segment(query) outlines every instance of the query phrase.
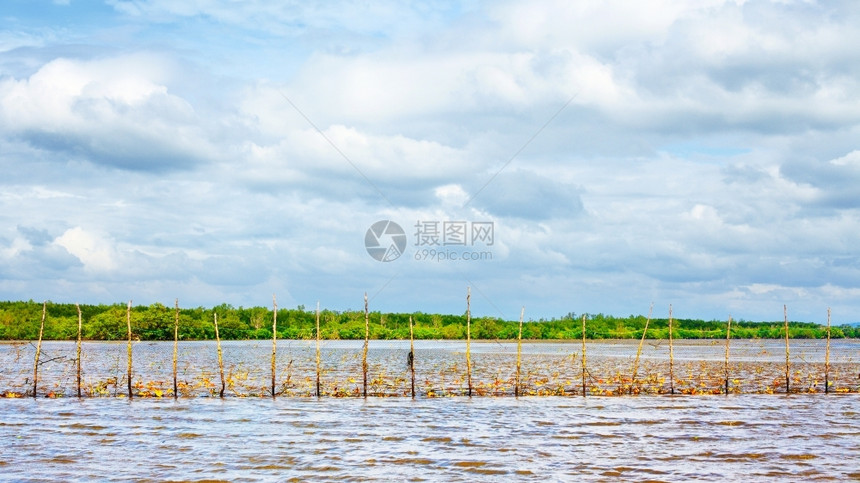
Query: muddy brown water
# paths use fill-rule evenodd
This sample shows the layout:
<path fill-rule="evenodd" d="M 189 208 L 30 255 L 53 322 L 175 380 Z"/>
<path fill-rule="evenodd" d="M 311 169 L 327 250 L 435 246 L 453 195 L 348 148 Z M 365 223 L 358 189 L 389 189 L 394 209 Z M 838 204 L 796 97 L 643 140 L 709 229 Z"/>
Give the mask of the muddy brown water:
<path fill-rule="evenodd" d="M 351 397 L 361 393 L 361 341 L 330 341 L 321 345 L 323 398 L 315 398 L 315 346 L 309 341 L 279 341 L 277 365 L 277 398 L 271 398 L 271 341 L 225 342 L 223 348 L 228 398 L 215 397 L 221 385 L 213 342 L 180 342 L 178 366 L 181 398 L 172 398 L 172 343 L 137 342 L 133 348 L 134 399 L 126 398 L 126 343 L 84 343 L 82 364 L 83 399 L 75 398 L 74 342 L 43 342 L 37 397 L 0 398 L 0 481 L 270 481 L 365 480 L 496 481 L 501 478 L 548 481 L 612 480 L 641 481 L 728 480 L 847 480 L 860 478 L 860 398 L 858 390 L 858 341 L 842 340 L 832 345 L 832 394 L 823 395 L 823 341 L 791 341 L 791 376 L 794 394 L 780 394 L 786 356 L 780 341 L 733 341 L 730 354 L 730 395 L 705 395 L 724 384 L 724 345 L 714 341 L 681 341 L 675 348 L 675 388 L 695 395 L 668 395 L 666 341 L 646 341 L 636 382 L 630 376 L 638 341 L 589 342 L 587 348 L 587 398 L 581 395 L 581 365 L 578 342 L 525 343 L 523 347 L 522 392 L 556 397 L 512 397 L 517 344 L 497 342 L 472 343 L 474 398 L 466 397 L 463 341 L 418 341 L 415 353 L 417 397 Z M 371 341 L 368 355 L 370 396 L 409 396 L 408 342 Z M 12 396 L 32 391 L 34 345 L 26 342 L 0 344 L 0 391 Z M 616 397 L 635 387 L 641 395 Z"/>
<path fill-rule="evenodd" d="M 844 480 L 860 478 L 860 415 L 857 395 L 804 395 L 782 395 L 618 397 L 394 398 L 344 399 L 332 398 L 264 398 L 128 399 L 113 398 L 7 399 L 0 402 L 0 479 L 11 481 L 275 481 L 364 480 L 497 481 L 501 478 L 539 481 L 623 480 L 628 481 L 683 481 L 692 479 L 729 481 Z"/>

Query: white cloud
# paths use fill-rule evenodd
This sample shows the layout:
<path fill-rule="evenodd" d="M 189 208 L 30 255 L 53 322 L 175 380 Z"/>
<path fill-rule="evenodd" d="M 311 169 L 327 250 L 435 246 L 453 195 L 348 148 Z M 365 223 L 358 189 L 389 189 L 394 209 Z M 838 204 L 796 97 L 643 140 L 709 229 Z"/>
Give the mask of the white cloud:
<path fill-rule="evenodd" d="M 459 184 L 449 184 L 448 185 L 440 186 L 433 191 L 435 195 L 444 206 L 452 207 L 458 207 L 458 208 L 468 201 L 469 195 Z"/>
<path fill-rule="evenodd" d="M 829 160 L 830 164 L 837 166 L 843 166 L 855 168 L 860 168 L 860 150 L 855 150 L 843 156 L 835 159 Z"/>
<path fill-rule="evenodd" d="M 416 123 L 421 117 L 462 116 L 474 117 L 475 113 L 488 110 L 533 108 L 537 105 L 551 105 L 557 107 L 576 94 L 576 103 L 611 109 L 622 109 L 635 99 L 632 90 L 615 76 L 613 67 L 590 56 L 564 48 L 547 51 L 499 52 L 491 50 L 461 51 L 444 55 L 424 52 L 420 45 L 408 45 L 383 53 L 360 57 L 327 55 L 315 56 L 305 65 L 300 74 L 284 91 L 315 121 L 326 123 L 340 121 L 385 125 L 405 120 Z"/>
<path fill-rule="evenodd" d="M 380 306 L 459 312 L 463 301 L 450 287 L 474 283 L 502 311 L 525 303 L 536 317 L 576 312 L 642 313 L 650 303 L 688 302 L 691 316 L 766 318 L 781 301 L 797 306 L 798 317 L 818 317 L 818 306 L 830 302 L 851 314 L 860 277 L 860 256 L 854 242 L 859 229 L 860 101 L 857 11 L 852 4 L 705 0 L 697 2 L 535 1 L 403 6 L 397 3 L 280 5 L 256 2 L 113 1 L 115 16 L 86 33 L 34 13 L 29 25 L 0 35 L 0 65 L 11 66 L 0 82 L 0 252 L 5 264 L 0 289 L 6 298 L 56 298 L 56 293 L 85 294 L 95 302 L 144 297 L 200 303 L 266 304 L 272 291 L 309 306 L 320 297 L 331 308 L 355 307 L 356 295 L 368 289 Z M 492 220 L 497 228 L 493 261 L 458 266 L 402 260 L 383 267 L 368 257 L 362 244 L 365 228 L 382 218 L 410 225 L 417 220 Z M 80 14 L 74 1 L 62 10 Z M 572 95 L 575 99 L 546 125 Z"/>
<path fill-rule="evenodd" d="M 31 250 L 32 246 L 26 239 L 22 238 L 16 237 L 8 247 L 3 247 L 1 252 L 4 258 L 10 259 L 18 255 L 23 252 Z"/>
<path fill-rule="evenodd" d="M 0 80 L 0 124 L 10 133 L 14 133 L 43 148 L 78 156 L 98 163 L 136 169 L 161 169 L 191 164 L 207 157 L 217 157 L 217 152 L 211 147 L 194 110 L 185 100 L 169 93 L 165 83 L 171 75 L 169 63 L 153 55 L 134 54 L 102 60 L 88 61 L 57 59 L 46 64 L 29 78 L 20 80 L 10 79 Z"/>
<path fill-rule="evenodd" d="M 77 257 L 83 264 L 85 269 L 94 272 L 107 272 L 115 270 L 119 267 L 118 253 L 111 240 L 103 236 L 87 231 L 80 227 L 76 227 L 66 231 L 54 241 L 56 245 L 66 249 L 70 253 Z"/>
<path fill-rule="evenodd" d="M 252 142 L 243 147 L 244 162 L 227 162 L 227 169 L 243 168 L 243 178 L 255 183 L 282 183 L 298 189 L 319 189 L 309 185 L 325 179 L 327 183 L 342 179 L 360 184 L 365 195 L 379 200 L 378 190 L 393 195 L 393 191 L 401 189 L 429 190 L 440 182 L 462 177 L 472 169 L 464 150 L 450 147 L 434 141 L 414 139 L 401 135 L 374 135 L 358 129 L 335 124 L 325 129 L 321 134 L 312 128 L 298 129 L 289 133 L 281 140 L 273 144 L 261 145 Z"/>

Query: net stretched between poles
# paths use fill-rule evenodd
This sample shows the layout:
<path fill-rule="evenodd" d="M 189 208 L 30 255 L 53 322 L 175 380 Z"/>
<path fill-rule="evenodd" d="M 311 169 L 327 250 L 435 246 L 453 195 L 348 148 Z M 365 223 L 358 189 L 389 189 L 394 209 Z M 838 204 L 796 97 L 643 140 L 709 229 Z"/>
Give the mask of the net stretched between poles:
<path fill-rule="evenodd" d="M 731 340 L 729 362 L 725 363 L 725 340 L 674 340 L 673 363 L 674 380 L 670 380 L 668 340 L 645 340 L 634 380 L 634 364 L 639 340 L 586 341 L 587 361 L 583 372 L 580 341 L 525 342 L 522 347 L 518 394 L 526 396 L 583 396 L 583 381 L 586 396 L 607 396 L 677 394 L 724 394 L 727 387 L 730 394 L 786 393 L 786 367 L 784 342 L 778 339 Z M 367 397 L 411 397 L 414 366 L 416 397 L 466 396 L 469 392 L 464 341 L 415 340 L 411 367 L 409 340 L 370 340 L 367 357 Z M 271 340 L 222 341 L 225 397 L 272 397 Z M 83 342 L 81 353 L 81 394 L 85 397 L 127 397 L 127 342 Z M 363 382 L 363 340 L 331 340 L 320 342 L 319 391 L 321 397 L 365 397 Z M 476 397 L 515 395 L 517 342 L 503 341 L 471 341 L 471 394 Z M 275 367 L 275 397 L 317 397 L 317 365 L 315 340 L 278 340 Z M 179 397 L 217 397 L 222 389 L 215 341 L 179 341 L 176 376 Z M 133 341 L 132 386 L 133 397 L 173 397 L 173 342 Z M 36 389 L 37 397 L 68 397 L 77 395 L 76 346 L 74 341 L 44 341 L 41 346 Z M 825 343 L 821 340 L 791 340 L 787 387 L 790 393 L 823 393 L 825 389 Z M 31 341 L 0 343 L 0 396 L 32 397 L 36 344 Z M 828 380 L 830 393 L 860 392 L 860 341 L 851 339 L 832 340 Z"/>

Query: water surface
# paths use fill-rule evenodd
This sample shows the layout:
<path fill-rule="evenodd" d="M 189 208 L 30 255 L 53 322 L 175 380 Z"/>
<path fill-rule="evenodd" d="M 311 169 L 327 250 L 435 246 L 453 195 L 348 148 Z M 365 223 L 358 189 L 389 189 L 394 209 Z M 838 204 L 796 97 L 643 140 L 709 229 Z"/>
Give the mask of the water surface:
<path fill-rule="evenodd" d="M 727 367 L 724 340 L 684 340 L 675 342 L 671 367 L 667 340 L 648 340 L 643 345 L 638 366 L 635 362 L 639 341 L 627 340 L 615 341 L 587 341 L 585 372 L 580 341 L 526 342 L 522 346 L 519 394 L 544 395 L 582 395 L 583 374 L 588 395 L 687 393 L 692 394 L 717 394 L 725 392 L 727 377 L 730 393 L 785 393 L 786 376 L 784 340 L 732 340 Z M 464 341 L 415 341 L 414 364 L 417 396 L 424 397 L 468 395 L 470 374 L 474 396 L 515 395 L 517 343 L 485 341 L 471 343 L 471 371 L 467 371 Z M 225 396 L 269 396 L 272 391 L 272 341 L 227 341 L 222 343 Z M 81 357 L 81 391 L 84 396 L 116 396 L 127 394 L 128 354 L 126 343 L 84 342 Z M 361 396 L 365 393 L 362 357 L 363 341 L 323 341 L 320 350 L 320 393 L 329 397 Z M 410 396 L 412 374 L 408 365 L 409 341 L 370 341 L 367 357 L 367 394 L 375 396 Z M 222 385 L 215 341 L 180 342 L 177 353 L 177 378 L 180 397 L 220 395 Z M 303 340 L 279 340 L 275 368 L 275 394 L 286 396 L 316 396 L 317 371 L 315 342 Z M 133 346 L 132 383 L 134 396 L 173 396 L 173 342 L 135 342 Z M 36 393 L 40 396 L 76 396 L 76 350 L 74 342 L 43 342 Z M 825 392 L 825 340 L 792 340 L 790 347 L 789 383 L 791 392 Z M 0 343 L 0 395 L 32 395 L 36 344 L 32 342 Z M 832 341 L 828 384 L 832 392 L 860 392 L 860 340 L 844 339 Z"/>
<path fill-rule="evenodd" d="M 2 399 L 0 407 L 0 479 L 19 481 L 84 481 L 122 479 L 145 481 L 281 481 L 297 479 L 498 481 L 499 477 L 521 480 L 580 480 L 681 481 L 691 479 L 745 481 L 770 480 L 860 479 L 860 401 L 853 395 L 785 395 L 615 397 L 445 398 L 430 399 L 388 398 L 351 399 L 321 398 L 254 398 L 122 399 L 118 398 Z"/>

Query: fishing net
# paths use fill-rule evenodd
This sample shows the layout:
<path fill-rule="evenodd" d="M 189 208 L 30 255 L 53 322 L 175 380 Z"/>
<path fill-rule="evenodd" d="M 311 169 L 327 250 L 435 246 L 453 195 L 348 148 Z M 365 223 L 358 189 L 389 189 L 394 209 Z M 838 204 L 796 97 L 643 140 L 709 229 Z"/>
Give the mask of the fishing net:
<path fill-rule="evenodd" d="M 319 365 L 315 340 L 277 340 L 273 375 L 271 340 L 220 342 L 220 363 L 216 341 L 180 341 L 176 346 L 174 387 L 174 342 L 133 341 L 130 372 L 132 397 L 272 397 L 326 397 L 399 396 L 434 397 L 459 396 L 568 395 L 708 394 L 860 392 L 860 341 L 851 339 L 832 340 L 828 366 L 825 340 L 790 340 L 787 364 L 785 342 L 777 339 L 730 340 L 727 362 L 725 340 L 675 340 L 671 347 L 667 340 L 643 340 L 619 340 L 588 340 L 584 359 L 582 341 L 529 341 L 522 344 L 506 341 L 472 341 L 467 349 L 466 341 L 415 340 L 413 353 L 408 340 L 369 340 L 365 368 L 364 340 L 325 340 L 319 342 Z M 0 343 L 0 396 L 15 397 L 37 396 L 44 397 L 76 396 L 91 397 L 129 396 L 128 342 L 85 342 L 81 343 L 79 385 L 77 345 L 74 341 L 43 341 L 36 366 L 37 341 Z"/>

